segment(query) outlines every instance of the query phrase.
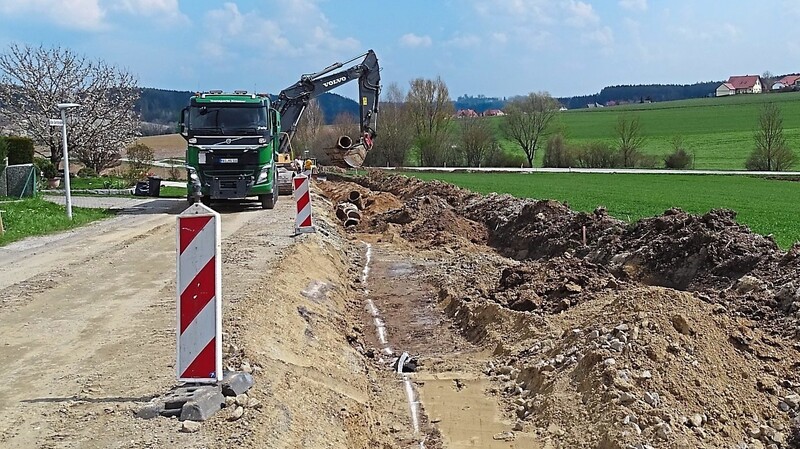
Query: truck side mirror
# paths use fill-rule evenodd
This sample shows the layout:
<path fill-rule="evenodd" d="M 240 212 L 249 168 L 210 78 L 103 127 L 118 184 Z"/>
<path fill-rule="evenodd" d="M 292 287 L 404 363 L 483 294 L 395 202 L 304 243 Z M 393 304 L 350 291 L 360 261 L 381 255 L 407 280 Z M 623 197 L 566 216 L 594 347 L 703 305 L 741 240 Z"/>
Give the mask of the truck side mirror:
<path fill-rule="evenodd" d="M 279 135 L 280 130 L 280 115 L 277 110 L 273 109 L 269 109 L 270 115 L 271 129 L 273 136 Z"/>
<path fill-rule="evenodd" d="M 180 134 L 184 136 L 188 136 L 188 132 L 187 128 L 186 117 L 188 111 L 188 107 L 182 109 L 180 118 L 179 127 Z"/>

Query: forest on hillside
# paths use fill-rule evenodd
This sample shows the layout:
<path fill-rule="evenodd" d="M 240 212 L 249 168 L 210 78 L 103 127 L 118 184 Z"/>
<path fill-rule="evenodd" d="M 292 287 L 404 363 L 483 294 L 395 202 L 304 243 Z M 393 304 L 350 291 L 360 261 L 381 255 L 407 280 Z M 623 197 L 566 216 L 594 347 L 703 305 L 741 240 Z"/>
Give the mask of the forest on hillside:
<path fill-rule="evenodd" d="M 188 105 L 190 97 L 195 93 L 191 91 L 179 91 L 148 88 L 143 88 L 139 99 L 136 104 L 136 111 L 140 113 L 142 121 L 164 125 L 170 125 L 170 129 L 178 122 L 181 110 Z M 327 124 L 332 123 L 339 114 L 346 113 L 358 116 L 358 105 L 356 101 L 336 94 L 325 93 L 318 98 Z"/>
<path fill-rule="evenodd" d="M 625 85 L 604 87 L 598 94 L 556 98 L 560 103 L 570 109 L 586 108 L 590 104 L 611 104 L 643 102 L 647 101 L 658 102 L 705 97 L 713 93 L 720 82 L 703 82 L 694 84 L 676 85 L 653 84 L 647 85 Z M 136 105 L 137 110 L 144 122 L 166 125 L 173 129 L 178 120 L 181 109 L 186 106 L 194 92 L 144 88 Z M 332 124 L 339 115 L 344 113 L 358 116 L 358 102 L 334 93 L 325 93 L 318 98 L 327 124 Z M 502 109 L 509 99 L 494 97 L 462 95 L 453 101 L 456 110 L 463 109 L 472 109 L 479 113 L 492 109 Z"/>

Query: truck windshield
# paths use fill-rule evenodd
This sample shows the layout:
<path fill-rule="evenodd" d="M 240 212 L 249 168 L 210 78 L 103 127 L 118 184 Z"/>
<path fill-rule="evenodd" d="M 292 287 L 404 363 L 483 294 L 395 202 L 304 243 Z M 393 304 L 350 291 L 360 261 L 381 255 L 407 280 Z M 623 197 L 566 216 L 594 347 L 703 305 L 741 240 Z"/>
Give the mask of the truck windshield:
<path fill-rule="evenodd" d="M 199 105 L 190 107 L 189 124 L 189 129 L 192 134 L 201 135 L 232 135 L 236 136 L 249 135 L 266 135 L 269 131 L 266 108 L 262 106 L 255 107 L 251 106 L 237 106 L 226 104 L 224 105 Z"/>

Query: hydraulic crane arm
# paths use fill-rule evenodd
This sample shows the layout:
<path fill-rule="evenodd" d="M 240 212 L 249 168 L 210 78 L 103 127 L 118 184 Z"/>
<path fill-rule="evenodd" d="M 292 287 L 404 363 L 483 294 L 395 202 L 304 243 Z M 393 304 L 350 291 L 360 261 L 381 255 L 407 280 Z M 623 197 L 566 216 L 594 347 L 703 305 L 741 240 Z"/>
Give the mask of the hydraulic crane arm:
<path fill-rule="evenodd" d="M 359 145 L 362 145 L 367 152 L 372 146 L 372 140 L 376 135 L 378 104 L 380 89 L 380 69 L 377 57 L 372 49 L 367 52 L 343 63 L 336 63 L 318 72 L 301 76 L 298 82 L 280 92 L 277 99 L 274 103 L 275 109 L 281 114 L 281 127 L 284 133 L 281 137 L 280 144 L 280 153 L 289 153 L 289 144 L 297 129 L 298 124 L 310 100 L 339 86 L 353 80 L 358 80 L 359 86 L 360 128 L 361 132 Z M 349 68 L 335 73 L 331 73 L 360 58 L 364 57 L 363 61 Z"/>

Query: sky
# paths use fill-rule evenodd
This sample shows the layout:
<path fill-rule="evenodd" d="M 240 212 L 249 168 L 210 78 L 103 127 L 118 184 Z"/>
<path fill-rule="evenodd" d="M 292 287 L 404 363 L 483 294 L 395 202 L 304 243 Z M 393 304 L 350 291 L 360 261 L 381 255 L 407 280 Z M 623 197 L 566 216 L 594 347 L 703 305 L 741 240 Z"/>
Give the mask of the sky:
<path fill-rule="evenodd" d="M 453 99 L 465 94 L 504 97 L 544 91 L 556 96 L 590 95 L 609 85 L 658 83 L 675 84 L 725 80 L 731 75 L 800 73 L 800 40 L 793 31 L 800 17 L 796 1 L 780 0 L 523 0 L 251 0 L 226 1 L 194 0 L 0 0 L 0 52 L 6 52 L 10 44 L 68 48 L 93 60 L 103 60 L 135 74 L 141 87 L 181 90 L 243 89 L 274 94 L 296 82 L 301 74 L 315 72 L 335 62 L 345 61 L 373 48 L 379 59 L 383 86 L 396 83 L 406 91 L 412 78 L 443 78 Z M 332 91 L 352 98 L 358 96 L 355 82 Z"/>

